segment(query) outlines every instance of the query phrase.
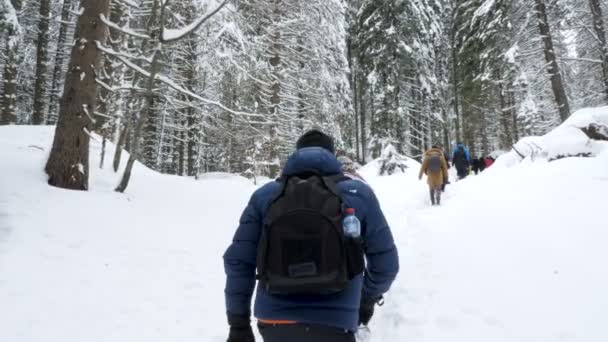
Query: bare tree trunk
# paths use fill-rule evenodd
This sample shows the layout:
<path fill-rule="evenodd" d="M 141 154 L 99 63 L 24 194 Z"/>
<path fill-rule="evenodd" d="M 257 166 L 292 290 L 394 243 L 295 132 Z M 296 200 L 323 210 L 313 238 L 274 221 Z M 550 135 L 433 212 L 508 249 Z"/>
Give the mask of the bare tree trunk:
<path fill-rule="evenodd" d="M 507 100 L 505 94 L 505 88 L 503 83 L 500 79 L 500 72 L 496 71 L 496 78 L 498 81 L 498 89 L 497 89 L 500 101 L 500 122 L 503 130 L 500 141 L 501 143 L 501 149 L 507 150 L 506 149 L 514 144 L 513 138 L 511 133 L 509 121 L 510 112 L 508 108 Z"/>
<path fill-rule="evenodd" d="M 547 15 L 546 12 L 545 0 L 535 0 L 535 9 L 538 19 L 540 33 L 544 46 L 545 59 L 548 64 L 548 72 L 550 76 L 553 91 L 556 103 L 560 116 L 562 122 L 566 120 L 570 115 L 570 109 L 567 96 L 560 71 L 557 61 Z"/>
<path fill-rule="evenodd" d="M 201 143 L 200 139 L 201 133 L 201 118 L 193 107 L 189 107 L 187 110 L 187 123 L 188 127 L 187 136 L 188 141 L 187 148 L 187 176 L 197 176 L 198 170 L 198 165 L 200 158 L 199 154 L 200 150 L 199 146 Z M 190 70 L 188 70 L 188 86 L 190 91 L 194 91 L 194 85 L 196 77 L 194 70 L 194 66 L 192 63 Z M 203 77 L 203 83 L 205 83 L 206 74 Z M 198 59 L 194 59 L 195 62 Z"/>
<path fill-rule="evenodd" d="M 106 149 L 107 139 L 104 135 L 102 138 L 102 145 L 100 159 L 100 169 L 103 169 L 104 165 Z"/>
<path fill-rule="evenodd" d="M 49 107 L 47 120 L 47 124 L 55 124 L 57 120 L 57 108 L 60 83 L 65 68 L 64 61 L 67 54 L 65 50 L 68 39 L 67 40 L 72 4 L 72 0 L 65 0 L 62 7 L 61 22 L 57 45 L 54 70 L 51 85 L 49 100 Z"/>
<path fill-rule="evenodd" d="M 77 23 L 74 46 L 72 50 L 64 91 L 60 104 L 60 113 L 55 133 L 53 145 L 45 170 L 49 177 L 48 181 L 50 185 L 68 189 L 81 190 L 88 190 L 89 160 L 89 132 L 92 126 L 91 116 L 95 108 L 97 92 L 96 75 L 101 59 L 101 52 L 96 45 L 96 41 L 103 42 L 106 36 L 107 28 L 99 19 L 100 14 L 108 15 L 110 0 L 83 1 L 81 5 L 83 12 Z"/>
<path fill-rule="evenodd" d="M 358 88 L 359 92 L 358 98 L 359 106 L 359 128 L 361 148 L 361 155 L 360 159 L 361 163 L 365 164 L 367 155 L 367 141 L 366 118 L 366 114 L 365 92 L 365 88 L 363 85 L 359 84 Z M 370 100 L 373 105 L 373 93 Z M 362 82 L 366 82 L 363 79 Z M 373 114 L 373 109 L 371 111 Z"/>
<path fill-rule="evenodd" d="M 150 65 L 150 74 L 147 80 L 144 107 L 138 120 L 136 127 L 129 158 L 120 183 L 115 190 L 121 193 L 125 191 L 129 183 L 131 174 L 135 161 L 140 158 L 140 142 L 145 125 L 149 122 L 150 116 L 154 114 L 157 95 L 155 91 L 156 77 L 160 71 L 161 67 L 161 63 L 162 43 L 160 42 L 161 28 L 163 24 L 163 8 L 160 0 L 154 0 L 152 11 L 152 15 L 147 28 L 150 34 L 151 39 L 145 43 L 148 51 L 152 52 L 152 59 Z M 144 147 L 151 147 L 146 145 L 144 140 Z M 154 150 L 153 145 L 151 150 Z"/>
<path fill-rule="evenodd" d="M 31 123 L 35 125 L 42 125 L 45 121 L 47 107 L 46 106 L 47 70 L 49 61 L 48 54 L 49 31 L 50 11 L 50 0 L 40 0 L 37 49 L 36 76 L 34 91 L 34 103 Z"/>
<path fill-rule="evenodd" d="M 0 125 L 11 125 L 17 123 L 16 107 L 17 101 L 17 87 L 16 83 L 17 79 L 17 67 L 20 56 L 19 55 L 20 41 L 19 32 L 10 24 L 6 32 L 6 58 L 3 77 L 4 83 L 2 98 L 2 107 L 0 111 Z M 16 12 L 21 11 L 22 5 L 22 0 L 12 0 L 11 2 Z"/>
<path fill-rule="evenodd" d="M 113 168 L 115 172 L 119 172 L 118 171 L 120 164 L 123 149 L 126 144 L 127 137 L 130 133 L 131 120 L 127 117 L 125 120 L 125 125 L 120 134 L 118 142 L 115 148 L 115 152 L 113 160 Z"/>
<path fill-rule="evenodd" d="M 124 192 L 128 186 L 134 162 L 139 159 L 140 151 L 140 138 L 142 134 L 145 123 L 148 122 L 148 116 L 154 109 L 155 98 L 156 96 L 154 92 L 155 83 L 155 79 L 160 69 L 160 46 L 155 49 L 151 64 L 151 72 L 147 82 L 145 104 L 141 116 L 138 120 L 133 141 L 133 145 L 123 176 L 119 185 L 115 190 L 119 192 Z"/>
<path fill-rule="evenodd" d="M 456 141 L 458 142 L 462 141 L 461 123 L 460 119 L 459 104 L 458 78 L 458 61 L 457 57 L 455 31 L 452 35 L 452 44 L 451 48 L 452 52 L 452 71 L 453 93 L 453 110 L 456 117 L 455 126 Z"/>
<path fill-rule="evenodd" d="M 180 141 L 177 143 L 178 147 L 178 174 L 179 176 L 183 176 L 185 175 L 186 165 L 185 160 L 186 162 L 186 134 L 185 130 L 181 129 L 179 133 Z"/>
<path fill-rule="evenodd" d="M 111 104 L 113 101 L 114 93 L 106 88 L 102 87 L 100 93 L 98 107 L 99 112 L 108 116 L 115 117 L 115 113 L 110 110 Z M 110 87 L 114 86 L 114 61 L 108 55 L 103 62 L 103 72 L 100 76 L 101 81 Z M 107 121 L 107 117 L 99 116 L 96 120 L 94 128 L 97 133 L 110 139 L 112 132 Z M 121 5 L 116 4 L 112 6 L 110 13 L 110 22 L 117 23 L 121 26 L 124 26 L 124 21 L 121 20 L 122 14 Z M 110 30 L 110 36 L 109 45 L 116 51 L 120 51 L 121 47 L 120 44 L 123 34 L 117 30 Z"/>
<path fill-rule="evenodd" d="M 605 89 L 606 100 L 608 100 L 608 48 L 607 44 L 601 4 L 599 0 L 589 0 L 589 3 L 591 10 L 593 18 L 593 24 L 600 46 L 600 51 L 602 63 L 603 78 Z"/>
<path fill-rule="evenodd" d="M 280 53 L 281 47 L 280 40 L 281 34 L 278 27 L 281 17 L 281 13 L 280 8 L 281 0 L 274 0 L 273 3 L 274 8 L 272 14 L 273 30 L 271 38 L 272 40 L 272 45 L 269 50 L 269 61 L 272 71 L 272 79 L 270 105 L 271 103 L 271 114 L 272 120 L 277 120 L 270 127 L 270 135 L 271 139 L 269 155 L 269 159 L 274 161 L 279 159 L 279 148 L 278 123 L 277 123 L 280 110 L 281 100 L 280 94 L 281 90 L 281 82 L 282 74 L 280 69 L 281 63 L 281 58 Z M 270 176 L 273 177 L 279 173 L 279 165 L 271 165 L 269 169 Z"/>
<path fill-rule="evenodd" d="M 519 131 L 517 112 L 515 109 L 515 101 L 514 96 L 512 92 L 510 92 L 508 97 L 509 101 L 509 105 L 511 116 L 512 122 L 513 142 L 516 143 L 519 139 Z"/>

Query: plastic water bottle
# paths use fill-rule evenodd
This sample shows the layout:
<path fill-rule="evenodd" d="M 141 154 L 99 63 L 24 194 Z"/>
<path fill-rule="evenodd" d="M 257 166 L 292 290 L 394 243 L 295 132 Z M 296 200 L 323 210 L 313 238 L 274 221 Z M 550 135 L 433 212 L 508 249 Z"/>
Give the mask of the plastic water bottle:
<path fill-rule="evenodd" d="M 343 220 L 343 232 L 347 237 L 356 238 L 360 237 L 361 233 L 361 227 L 359 219 L 355 215 L 355 208 L 347 208 L 345 212 L 347 216 Z"/>

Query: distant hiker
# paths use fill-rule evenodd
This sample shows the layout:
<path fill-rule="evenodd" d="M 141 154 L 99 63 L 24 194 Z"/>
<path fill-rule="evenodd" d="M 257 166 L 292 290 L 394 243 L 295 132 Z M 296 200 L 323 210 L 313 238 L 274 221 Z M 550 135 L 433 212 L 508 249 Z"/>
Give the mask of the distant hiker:
<path fill-rule="evenodd" d="M 357 170 L 357 165 L 359 165 L 352 160 L 352 159 L 347 156 L 344 155 L 337 158 L 338 160 L 341 164 L 341 168 L 344 175 L 352 179 L 357 180 L 364 182 L 365 182 L 365 179 L 359 174 Z"/>
<path fill-rule="evenodd" d="M 428 182 L 432 205 L 440 205 L 442 188 L 444 182 L 448 177 L 448 166 L 443 153 L 440 148 L 434 146 L 425 153 L 419 174 L 419 179 L 422 179 L 423 174 L 427 174 L 427 181 Z"/>
<path fill-rule="evenodd" d="M 265 342 L 354 342 L 358 326 L 368 324 L 374 312 L 374 306 L 382 301 L 382 296 L 391 286 L 399 267 L 397 250 L 391 232 L 372 189 L 363 182 L 349 179 L 342 174 L 340 164 L 334 154 L 334 144 L 332 138 L 314 129 L 302 136 L 297 143 L 297 151 L 290 156 L 279 179 L 262 187 L 253 194 L 242 216 L 232 243 L 224 255 L 224 265 L 227 278 L 225 292 L 228 321 L 230 328 L 228 342 L 254 342 L 254 337 L 250 322 L 252 296 L 258 280 L 254 311 L 259 330 Z"/>
<path fill-rule="evenodd" d="M 469 167 L 471 163 L 471 159 L 470 154 L 468 150 L 463 143 L 458 143 L 455 148 L 452 154 L 452 163 L 456 168 L 459 179 L 463 179 L 467 177 Z"/>
<path fill-rule="evenodd" d="M 473 158 L 472 161 L 472 170 L 475 174 L 476 175 L 480 172 L 481 166 L 483 159 L 484 158 Z"/>
<path fill-rule="evenodd" d="M 492 157 L 490 156 L 484 159 L 486 160 L 484 162 L 485 168 L 490 168 L 488 167 L 492 166 L 495 161 L 496 160 Z"/>
<path fill-rule="evenodd" d="M 480 157 L 479 160 L 479 172 L 483 172 L 485 170 L 486 166 L 486 158 Z"/>

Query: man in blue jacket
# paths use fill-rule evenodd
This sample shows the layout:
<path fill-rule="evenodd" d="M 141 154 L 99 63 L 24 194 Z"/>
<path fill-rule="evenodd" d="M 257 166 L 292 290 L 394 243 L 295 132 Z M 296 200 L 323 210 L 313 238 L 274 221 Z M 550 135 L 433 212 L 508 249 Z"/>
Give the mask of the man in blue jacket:
<path fill-rule="evenodd" d="M 458 142 L 452 154 L 452 162 L 455 167 L 457 171 L 458 177 L 459 179 L 463 179 L 467 177 L 470 165 L 472 161 L 471 158 L 470 153 L 467 147 L 462 143 Z"/>
<path fill-rule="evenodd" d="M 343 201 L 353 208 L 361 224 L 361 239 L 366 262 L 364 271 L 353 276 L 340 291 L 329 294 L 273 294 L 264 286 L 257 286 L 254 314 L 258 321 L 258 327 L 265 342 L 355 342 L 354 334 L 360 324 L 367 325 L 372 317 L 375 305 L 381 302 L 383 294 L 388 291 L 397 274 L 399 267 L 397 251 L 392 234 L 379 205 L 378 201 L 370 187 L 358 180 L 343 179 L 336 183 L 336 189 Z M 227 277 L 225 295 L 228 319 L 230 330 L 228 342 L 254 342 L 254 337 L 250 322 L 252 297 L 256 283 L 256 259 L 268 209 L 282 187 L 281 182 L 271 182 L 258 190 L 253 194 L 242 216 L 232 243 L 224 255 L 225 270 Z M 341 175 L 341 166 L 336 157 L 332 138 L 314 129 L 302 136 L 297 143 L 297 151 L 288 159 L 281 176 L 288 177 L 312 170 L 326 177 Z"/>

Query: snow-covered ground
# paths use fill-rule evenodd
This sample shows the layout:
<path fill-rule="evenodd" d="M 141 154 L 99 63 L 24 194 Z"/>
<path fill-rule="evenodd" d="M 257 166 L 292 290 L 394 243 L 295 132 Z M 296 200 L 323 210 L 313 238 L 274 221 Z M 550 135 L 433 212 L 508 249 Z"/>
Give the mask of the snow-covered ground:
<path fill-rule="evenodd" d="M 47 186 L 42 168 L 52 140 L 51 127 L 0 127 L 0 325 L 0 341 L 21 342 L 56 341 L 69 342 L 120 341 L 225 341 L 227 330 L 223 297 L 224 276 L 221 257 L 235 229 L 241 211 L 255 187 L 244 178 L 223 174 L 210 174 L 198 180 L 159 175 L 138 165 L 126 195 L 112 191 L 120 177 L 109 169 L 98 170 L 99 144 L 92 142 L 91 192 L 62 191 Z M 555 161 L 531 160 L 494 166 L 480 175 L 449 185 L 443 207 L 430 207 L 425 182 L 417 180 L 418 170 L 415 164 L 404 174 L 378 178 L 371 166 L 362 171 L 380 198 L 400 249 L 401 272 L 385 303 L 371 322 L 372 341 L 468 342 L 505 341 L 565 341 L 608 342 L 605 313 L 608 303 L 608 248 L 608 224 L 605 211 L 608 191 L 608 148 L 599 148 L 597 158 L 571 158 Z"/>

